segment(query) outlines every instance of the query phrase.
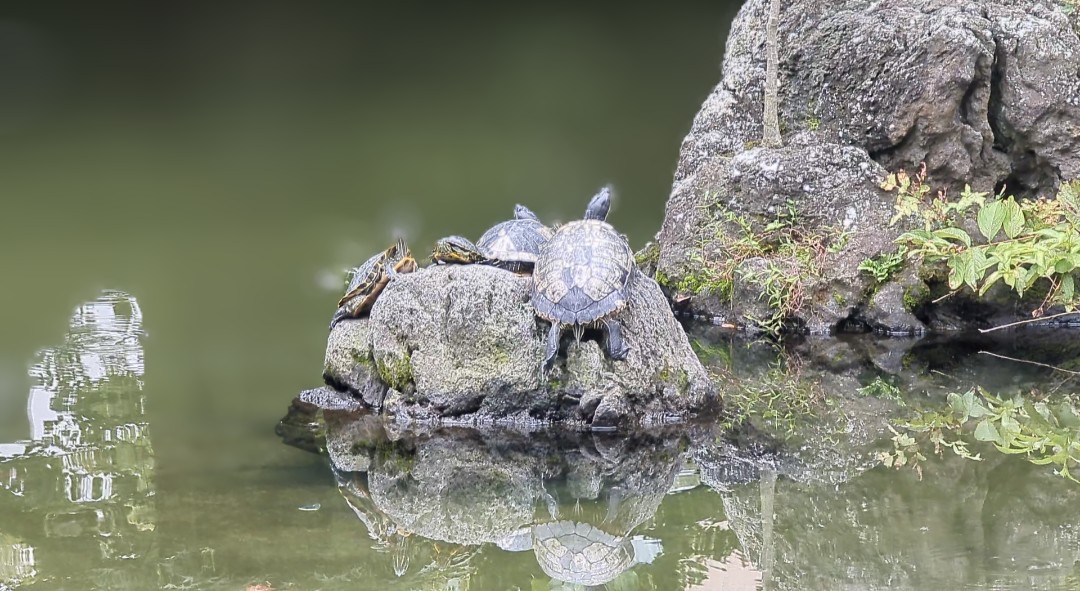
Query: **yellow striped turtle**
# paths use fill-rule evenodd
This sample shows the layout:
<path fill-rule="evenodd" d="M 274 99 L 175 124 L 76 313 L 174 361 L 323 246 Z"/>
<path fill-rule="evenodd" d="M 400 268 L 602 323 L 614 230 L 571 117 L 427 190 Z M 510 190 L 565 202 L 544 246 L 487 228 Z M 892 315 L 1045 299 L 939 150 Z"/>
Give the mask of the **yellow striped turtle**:
<path fill-rule="evenodd" d="M 563 325 L 570 325 L 578 342 L 587 327 L 600 327 L 606 328 L 608 356 L 612 359 L 624 359 L 629 348 L 623 343 L 621 325 L 612 317 L 626 306 L 627 286 L 634 267 L 633 253 L 625 238 L 605 221 L 611 202 L 611 187 L 603 187 L 590 201 L 583 219 L 562 225 L 541 248 L 534 270 L 531 303 L 539 316 L 552 323 L 546 343 L 542 372 L 546 373 L 552 366 L 557 353 Z"/>
<path fill-rule="evenodd" d="M 474 243 L 462 236 L 452 235 L 441 239 L 437 241 L 431 253 L 431 261 L 436 264 L 465 264 L 480 263 L 486 260 Z"/>
<path fill-rule="evenodd" d="M 531 272 L 536 261 L 541 245 L 551 238 L 555 231 L 542 223 L 536 214 L 523 205 L 517 204 L 514 210 L 514 218 L 497 224 L 485 232 L 475 244 L 460 236 L 451 236 L 439 240 L 432 252 L 432 261 L 436 263 L 453 263 L 460 264 L 477 263 L 491 265 L 514 272 L 526 274 Z"/>
<path fill-rule="evenodd" d="M 400 273 L 408 273 L 416 270 L 417 264 L 404 240 L 399 238 L 397 242 L 384 251 L 374 255 L 353 271 L 353 275 L 344 295 L 338 302 L 338 308 L 334 314 L 330 323 L 331 329 L 344 318 L 358 318 L 370 312 L 371 307 L 391 279 Z"/>

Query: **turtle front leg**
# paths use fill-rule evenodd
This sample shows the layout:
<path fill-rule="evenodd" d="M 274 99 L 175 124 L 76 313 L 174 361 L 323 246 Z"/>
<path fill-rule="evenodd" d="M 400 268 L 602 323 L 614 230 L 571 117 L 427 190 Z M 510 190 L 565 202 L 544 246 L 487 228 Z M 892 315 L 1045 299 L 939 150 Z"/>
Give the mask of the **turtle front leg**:
<path fill-rule="evenodd" d="M 611 359 L 616 360 L 624 360 L 629 351 L 629 347 L 623 341 L 621 324 L 617 321 L 609 318 L 603 321 L 607 334 L 608 354 Z"/>
<path fill-rule="evenodd" d="M 558 351 L 561 333 L 561 329 L 558 322 L 553 321 L 546 340 L 544 359 L 541 366 L 541 377 L 543 378 L 554 365 L 554 361 Z"/>
<path fill-rule="evenodd" d="M 329 326 L 331 330 L 342 320 L 346 318 L 349 314 L 348 310 L 346 306 L 340 306 L 335 312 L 333 316 Z"/>

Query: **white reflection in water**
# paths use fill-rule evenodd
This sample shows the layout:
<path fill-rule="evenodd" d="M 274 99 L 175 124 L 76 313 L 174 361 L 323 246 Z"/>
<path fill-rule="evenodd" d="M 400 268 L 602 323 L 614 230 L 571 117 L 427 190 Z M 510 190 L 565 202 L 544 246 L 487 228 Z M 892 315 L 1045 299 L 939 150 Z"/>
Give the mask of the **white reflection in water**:
<path fill-rule="evenodd" d="M 108 291 L 75 309 L 62 344 L 41 350 L 29 371 L 33 383 L 27 396 L 27 413 L 31 436 L 27 441 L 0 443 L 0 514 L 19 516 L 0 524 L 0 588 L 39 576 L 35 556 L 48 558 L 45 562 L 62 564 L 71 547 L 56 545 L 56 538 L 88 538 L 90 545 L 107 547 L 108 552 L 95 552 L 104 561 L 138 558 L 145 543 L 138 533 L 154 530 L 155 514 L 152 503 L 153 454 L 148 434 L 143 402 L 144 351 L 141 343 L 143 314 L 134 296 L 118 291 Z M 13 537 L 15 530 L 32 540 Z"/>

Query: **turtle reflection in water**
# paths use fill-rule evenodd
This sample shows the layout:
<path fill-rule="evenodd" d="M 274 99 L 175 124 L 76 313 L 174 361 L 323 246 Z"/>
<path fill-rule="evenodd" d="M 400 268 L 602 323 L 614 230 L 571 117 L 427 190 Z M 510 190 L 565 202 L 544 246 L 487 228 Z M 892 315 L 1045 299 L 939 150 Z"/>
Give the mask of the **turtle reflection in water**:
<path fill-rule="evenodd" d="M 490 265 L 521 274 L 531 273 L 543 244 L 554 235 L 554 231 L 542 223 L 537 215 L 525 206 L 518 204 L 515 208 L 514 218 L 500 223 L 487 230 L 475 244 L 460 236 L 449 236 L 438 241 L 432 253 L 432 261 L 441 264 L 468 264 L 477 263 Z"/>
<path fill-rule="evenodd" d="M 391 566 L 395 577 L 399 578 L 408 576 L 415 577 L 414 582 L 450 580 L 469 571 L 468 563 L 476 551 L 463 545 L 433 540 L 414 533 L 381 510 L 372 497 L 365 478 L 361 473 L 343 473 L 335 471 L 338 489 L 347 505 L 364 525 L 370 538 L 375 541 L 375 550 L 389 554 Z"/>
<path fill-rule="evenodd" d="M 587 586 L 601 585 L 612 580 L 635 564 L 634 550 L 629 537 L 618 537 L 599 529 L 588 523 L 569 521 L 559 521 L 536 525 L 534 529 L 534 552 L 543 571 L 549 576 L 567 582 Z"/>
<path fill-rule="evenodd" d="M 561 226 L 541 248 L 534 270 L 532 291 L 530 300 L 538 315 L 551 323 L 541 369 L 544 374 L 552 368 L 558 349 L 563 325 L 568 325 L 573 329 L 576 340 L 580 341 L 586 327 L 603 327 L 607 333 L 607 351 L 610 359 L 623 360 L 630 350 L 622 338 L 621 324 L 613 317 L 626 306 L 629 282 L 635 267 L 633 253 L 626 239 L 605 221 L 610 207 L 611 187 L 604 187 L 590 200 L 583 220 L 574 221 Z"/>
<path fill-rule="evenodd" d="M 371 257 L 355 270 L 344 296 L 339 300 L 337 309 L 330 323 L 331 329 L 342 320 L 348 318 L 357 318 L 369 313 L 372 306 L 392 278 L 401 273 L 408 273 L 416 270 L 417 264 L 404 240 L 400 239 L 386 250 Z"/>

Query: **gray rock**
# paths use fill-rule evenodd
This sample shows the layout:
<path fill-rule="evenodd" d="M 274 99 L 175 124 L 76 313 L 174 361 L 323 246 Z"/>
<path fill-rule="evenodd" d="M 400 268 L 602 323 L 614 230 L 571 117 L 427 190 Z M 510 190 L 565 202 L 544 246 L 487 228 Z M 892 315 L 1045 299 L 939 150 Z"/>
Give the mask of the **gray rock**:
<path fill-rule="evenodd" d="M 716 393 L 656 282 L 637 273 L 630 282 L 628 307 L 618 315 L 630 351 L 624 361 L 609 360 L 589 331 L 581 343 L 574 342 L 569 330 L 564 337 L 566 357 L 561 356 L 542 382 L 540 372 L 547 323 L 539 319 L 529 303 L 530 278 L 482 265 L 449 265 L 426 268 L 393 280 L 374 305 L 369 319 L 341 322 L 330 335 L 325 372 L 329 384 L 342 384 L 388 414 L 412 421 L 494 422 L 524 424 L 540 421 L 590 422 L 601 407 L 604 426 L 636 422 L 654 423 L 686 418 L 715 404 Z"/>
<path fill-rule="evenodd" d="M 828 333 L 854 310 L 872 286 L 873 278 L 857 268 L 866 259 L 893 248 L 893 232 L 886 231 L 892 212 L 893 199 L 878 186 L 885 173 L 862 149 L 818 142 L 814 137 L 802 136 L 790 145 L 779 149 L 755 148 L 732 157 L 716 155 L 703 160 L 698 170 L 675 183 L 658 238 L 661 247 L 657 270 L 674 286 L 684 278 L 702 275 L 702 262 L 730 255 L 724 246 L 740 239 L 743 231 L 723 218 L 722 208 L 752 222 L 758 233 L 791 203 L 799 214 L 799 231 L 835 236 L 847 234 L 846 244 L 832 253 L 821 247 L 818 275 L 806 277 L 800 319 L 812 333 Z M 724 316 L 734 322 L 750 324 L 771 313 L 760 282 L 746 279 L 745 272 L 763 271 L 771 264 L 785 264 L 779 253 L 777 258 L 759 257 L 747 260 L 733 279 L 733 298 L 707 292 L 698 294 L 689 305 L 695 313 Z"/>
<path fill-rule="evenodd" d="M 375 370 L 374 361 L 371 354 L 370 335 L 370 323 L 368 318 L 342 320 L 332 328 L 328 337 L 323 374 L 324 381 L 334 388 L 352 393 L 363 400 L 369 406 L 378 407 L 382 405 L 387 389 Z"/>
<path fill-rule="evenodd" d="M 966 183 L 986 192 L 1003 183 L 1016 192 L 1050 194 L 1059 181 L 1080 176 L 1080 40 L 1070 19 L 1050 0 L 978 0 L 959 3 L 948 0 L 903 0 L 869 4 L 863 0 L 845 0 L 824 6 L 818 0 L 795 0 L 785 4 L 780 14 L 780 117 L 786 140 L 799 130 L 811 130 L 826 140 L 862 148 L 887 169 L 913 168 L 925 160 L 933 182 L 958 190 Z M 693 176 L 707 160 L 722 154 L 731 155 L 760 140 L 765 56 L 766 0 L 750 0 L 743 5 L 728 37 L 722 78 L 698 114 L 682 147 L 676 181 Z"/>
<path fill-rule="evenodd" d="M 1080 48 L 1076 22 L 1049 0 L 899 0 L 869 4 L 864 0 L 840 0 L 825 7 L 819 0 L 794 0 L 783 7 L 780 20 L 780 114 L 786 148 L 754 149 L 762 135 L 761 114 L 765 72 L 765 25 L 768 0 L 750 0 L 743 5 L 728 37 L 722 79 L 705 101 L 683 143 L 659 240 L 658 274 L 673 291 L 698 286 L 703 262 L 729 253 L 715 248 L 717 233 L 737 237 L 738 230 L 725 222 L 717 205 L 762 225 L 772 220 L 786 201 L 793 201 L 809 231 L 834 226 L 852 233 L 847 247 L 826 257 L 820 277 L 806 284 L 802 304 L 792 320 L 811 333 L 827 333 L 846 319 L 860 320 L 884 333 L 917 333 L 925 328 L 904 304 L 905 295 L 929 293 L 919 281 L 879 287 L 857 267 L 861 261 L 892 250 L 904 227 L 889 225 L 894 199 L 877 188 L 887 171 L 916 168 L 925 161 L 932 186 L 957 191 L 969 183 L 976 191 L 994 191 L 1003 186 L 1017 195 L 1053 194 L 1061 180 L 1080 177 Z M 691 301 L 687 312 L 741 324 L 769 314 L 765 286 L 738 273 L 722 298 L 706 290 Z M 1009 320 L 1011 297 L 982 307 L 944 305 L 919 311 L 931 326 L 974 326 L 990 318 Z M 747 261 L 748 269 L 783 266 L 782 259 Z M 978 309 L 978 317 L 966 318 L 963 310 Z M 688 293 L 674 293 L 681 304 Z"/>

